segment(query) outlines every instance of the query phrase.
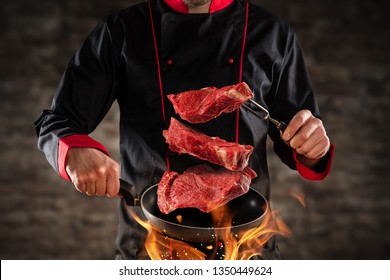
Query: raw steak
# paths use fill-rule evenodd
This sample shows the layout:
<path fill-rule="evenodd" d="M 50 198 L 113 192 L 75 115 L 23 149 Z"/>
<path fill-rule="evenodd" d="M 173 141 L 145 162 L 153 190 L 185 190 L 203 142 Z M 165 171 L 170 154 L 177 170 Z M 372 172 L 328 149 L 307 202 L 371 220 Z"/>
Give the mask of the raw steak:
<path fill-rule="evenodd" d="M 236 85 L 226 86 L 220 89 L 213 87 L 209 87 L 198 90 L 192 90 L 183 92 L 176 95 L 172 94 L 167 96 L 173 105 L 176 113 L 180 115 L 181 118 L 191 123 L 203 123 L 215 118 L 224 112 L 226 113 L 234 111 L 242 105 L 242 103 L 252 98 L 253 94 L 249 87 L 244 81 Z"/>
<path fill-rule="evenodd" d="M 178 208 L 198 208 L 199 210 L 207 213 L 225 204 L 231 200 L 246 193 L 249 189 L 252 178 L 256 177 L 256 173 L 248 167 L 242 172 L 230 171 L 223 168 L 216 170 L 209 166 L 205 165 L 198 165 L 187 170 L 181 175 L 173 171 L 169 172 L 165 172 L 158 186 L 157 195 L 157 203 L 161 212 L 167 214 Z"/>
<path fill-rule="evenodd" d="M 210 137 L 191 128 L 185 125 L 172 117 L 168 130 L 163 130 L 163 135 L 169 145 L 169 147 L 172 151 L 180 153 L 187 153 L 203 160 L 206 160 L 212 163 L 220 165 L 230 170 L 237 171 L 237 170 L 242 171 L 248 164 L 249 157 L 253 151 L 253 147 L 249 145 L 242 145 L 232 142 L 228 142 L 217 137 Z"/>

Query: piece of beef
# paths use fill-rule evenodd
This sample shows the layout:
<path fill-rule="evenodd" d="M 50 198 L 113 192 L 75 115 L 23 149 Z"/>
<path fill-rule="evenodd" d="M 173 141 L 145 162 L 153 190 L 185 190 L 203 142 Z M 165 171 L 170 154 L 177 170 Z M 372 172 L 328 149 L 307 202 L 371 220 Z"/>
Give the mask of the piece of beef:
<path fill-rule="evenodd" d="M 187 170 L 181 175 L 173 171 L 169 172 L 165 172 L 158 186 L 157 195 L 157 203 L 161 212 L 167 214 L 179 208 L 198 208 L 199 210 L 207 213 L 225 204 L 231 200 L 246 193 L 249 189 L 252 178 L 256 177 L 256 173 L 248 167 L 243 172 L 237 171 L 231 171 L 223 168 L 216 170 L 207 165 L 198 165 Z"/>
<path fill-rule="evenodd" d="M 230 170 L 237 171 L 237 170 L 242 171 L 248 164 L 249 157 L 253 151 L 253 147 L 249 145 L 242 145 L 232 142 L 228 142 L 217 137 L 210 137 L 191 128 L 183 124 L 179 121 L 171 117 L 170 125 L 168 129 L 163 131 L 163 135 L 169 145 L 169 147 L 172 151 L 180 153 L 187 153 L 203 160 L 206 160 L 212 163 L 220 165 Z"/>
<path fill-rule="evenodd" d="M 244 81 L 236 85 L 226 86 L 222 88 L 209 87 L 198 90 L 192 90 L 183 92 L 175 95 L 171 94 L 167 96 L 173 105 L 176 113 L 180 115 L 181 118 L 191 123 L 204 123 L 216 117 L 225 112 L 225 113 L 232 112 L 241 106 L 242 103 L 252 98 L 253 94 L 249 87 Z"/>

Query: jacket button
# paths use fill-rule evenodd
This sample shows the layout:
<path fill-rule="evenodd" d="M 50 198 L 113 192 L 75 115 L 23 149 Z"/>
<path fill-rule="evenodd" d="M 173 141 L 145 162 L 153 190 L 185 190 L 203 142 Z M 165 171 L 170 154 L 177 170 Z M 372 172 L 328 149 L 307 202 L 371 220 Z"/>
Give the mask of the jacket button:
<path fill-rule="evenodd" d="M 167 62 L 167 63 L 170 67 L 173 63 L 173 60 L 172 59 L 168 59 Z"/>
<path fill-rule="evenodd" d="M 233 58 L 229 58 L 228 61 L 229 64 L 233 64 L 234 63 L 234 59 Z"/>

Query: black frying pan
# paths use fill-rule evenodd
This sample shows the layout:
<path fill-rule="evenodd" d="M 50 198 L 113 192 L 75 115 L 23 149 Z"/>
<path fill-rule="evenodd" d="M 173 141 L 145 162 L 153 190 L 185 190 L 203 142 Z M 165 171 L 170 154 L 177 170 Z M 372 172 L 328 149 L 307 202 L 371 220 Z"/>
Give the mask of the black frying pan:
<path fill-rule="evenodd" d="M 120 193 L 129 206 L 140 206 L 144 214 L 150 223 L 158 229 L 167 235 L 174 238 L 191 242 L 213 243 L 217 233 L 227 228 L 215 228 L 213 224 L 212 213 L 205 213 L 195 208 L 184 208 L 178 209 L 168 214 L 163 214 L 159 209 L 157 205 L 157 184 L 150 187 L 144 191 L 140 198 L 136 195 L 135 188 L 127 182 L 121 180 L 120 185 Z M 235 234 L 239 235 L 241 231 L 245 231 L 259 226 L 268 208 L 268 204 L 265 198 L 258 192 L 251 188 L 246 194 L 232 200 L 227 204 L 228 210 L 232 216 L 232 222 L 231 231 Z M 178 217 L 181 222 L 178 222 Z"/>

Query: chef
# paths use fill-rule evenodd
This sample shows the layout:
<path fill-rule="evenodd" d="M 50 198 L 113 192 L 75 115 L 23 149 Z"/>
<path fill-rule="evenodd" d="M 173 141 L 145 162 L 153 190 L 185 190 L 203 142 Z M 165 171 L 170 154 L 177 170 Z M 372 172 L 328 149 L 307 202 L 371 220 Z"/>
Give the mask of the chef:
<path fill-rule="evenodd" d="M 120 177 L 134 185 L 139 193 L 159 181 L 163 173 L 168 169 L 180 172 L 200 162 L 192 156 L 177 155 L 169 151 L 161 132 L 167 128 L 171 117 L 179 118 L 175 113 L 166 95 L 209 86 L 220 87 L 245 81 L 253 91 L 255 100 L 270 111 L 271 116 L 289 124 L 284 133 L 280 133 L 273 124 L 258 118 L 243 108 L 232 113 L 224 114 L 206 123 L 192 126 L 206 134 L 255 147 L 249 165 L 259 175 L 251 184 L 269 200 L 270 188 L 266 154 L 267 134 L 272 139 L 275 152 L 286 165 L 298 171 L 301 176 L 310 180 L 321 180 L 329 173 L 334 149 L 327 136 L 311 86 L 297 38 L 290 26 L 284 21 L 255 4 L 239 0 L 151 0 L 141 1 L 103 19 L 88 36 L 69 62 L 56 92 L 50 109 L 44 111 L 35 123 L 39 146 L 54 169 L 64 178 L 72 182 L 77 190 L 90 196 L 103 196 L 114 197 L 118 194 Z M 147 232 L 128 214 L 125 204 L 121 201 L 119 207 L 119 225 L 116 243 L 116 259 L 138 259 L 147 258 L 143 245 Z M 118 101 L 120 113 L 120 164 L 111 159 L 104 145 L 87 136 L 99 125 L 113 103 Z M 278 259 L 280 255 L 273 238 L 265 247 L 262 254 L 263 258 Z M 134 209 L 141 216 L 140 210 Z"/>

